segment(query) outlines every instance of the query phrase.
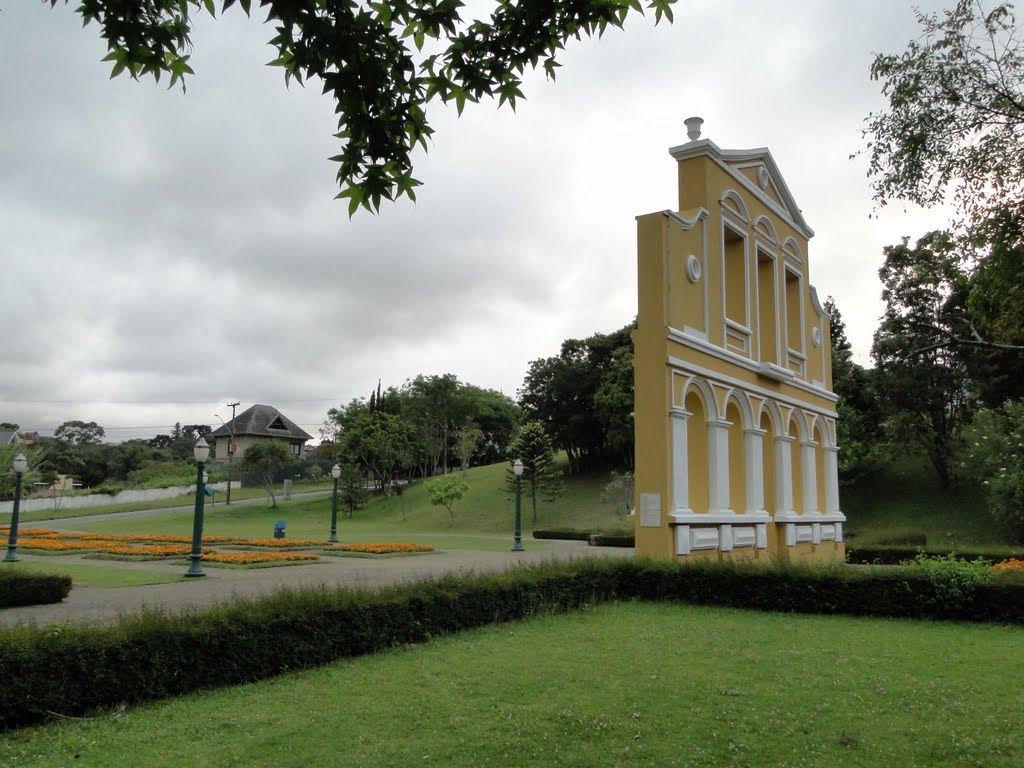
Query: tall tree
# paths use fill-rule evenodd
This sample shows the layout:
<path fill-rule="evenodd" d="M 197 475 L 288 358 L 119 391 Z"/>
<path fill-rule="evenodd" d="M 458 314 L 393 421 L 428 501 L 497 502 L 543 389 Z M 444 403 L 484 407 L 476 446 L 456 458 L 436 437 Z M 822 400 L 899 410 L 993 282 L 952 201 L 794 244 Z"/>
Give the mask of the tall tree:
<path fill-rule="evenodd" d="M 910 42 L 901 54 L 877 54 L 871 66 L 871 78 L 881 81 L 887 108 L 866 118 L 865 134 L 876 201 L 883 204 L 895 198 L 926 205 L 941 203 L 952 186 L 961 211 L 972 221 L 978 221 L 990 211 L 1006 203 L 1019 204 L 1024 194 L 1024 62 L 1022 33 L 1010 2 L 994 4 L 983 0 L 958 0 L 953 8 L 939 14 L 917 13 L 924 35 Z"/>
<path fill-rule="evenodd" d="M 58 439 L 71 445 L 99 444 L 105 434 L 104 429 L 95 422 L 84 422 L 79 419 L 62 423 L 54 432 L 54 436 Z"/>
<path fill-rule="evenodd" d="M 551 440 L 541 423 L 536 421 L 530 421 L 523 424 L 509 448 L 509 459 L 510 465 L 506 478 L 507 486 L 511 491 L 515 486 L 515 477 L 511 466 L 517 459 L 522 461 L 523 471 L 520 481 L 531 503 L 533 524 L 538 522 L 538 505 L 540 501 L 552 501 L 560 496 L 565 490 L 561 475 L 554 462 L 554 450 Z"/>
<path fill-rule="evenodd" d="M 356 465 L 347 463 L 341 467 L 341 474 L 338 480 L 338 498 L 347 517 L 351 519 L 355 511 L 359 511 L 366 505 L 368 498 L 365 476 Z"/>
<path fill-rule="evenodd" d="M 262 486 L 266 491 L 271 503 L 271 508 L 277 508 L 275 488 L 275 484 L 282 473 L 295 462 L 288 448 L 283 442 L 276 440 L 255 440 L 244 452 L 241 459 L 242 470 L 255 482 Z"/>
<path fill-rule="evenodd" d="M 376 211 L 382 200 L 414 195 L 412 152 L 419 146 L 426 150 L 433 130 L 427 121 L 426 106 L 432 99 L 455 103 L 460 115 L 466 103 L 489 97 L 515 108 L 524 74 L 540 65 L 553 80 L 559 54 L 569 39 L 601 34 L 609 27 L 620 27 L 631 11 L 643 12 L 640 0 L 548 0 L 544 2 L 493 1 L 489 18 L 475 10 L 471 22 L 461 18 L 461 0 L 404 0 L 329 2 L 322 0 L 259 0 L 276 32 L 270 43 L 277 50 L 272 65 L 282 68 L 286 82 L 318 79 L 335 100 L 341 152 L 330 160 L 339 163 L 337 177 L 352 214 L 361 206 Z M 127 71 L 133 78 L 167 75 L 172 86 L 194 72 L 189 64 L 194 13 L 205 11 L 214 16 L 216 0 L 148 0 L 143 4 L 121 0 L 80 0 L 77 9 L 85 24 L 96 22 L 108 46 L 113 76 Z M 663 17 L 672 20 L 671 0 L 648 0 L 657 22 Z M 239 4 L 248 15 L 253 0 L 240 0 Z M 222 14 L 237 0 L 222 0 Z"/>
<path fill-rule="evenodd" d="M 883 288 L 882 297 L 886 307 L 874 339 L 872 354 L 877 364 L 878 390 L 887 420 L 886 426 L 890 440 L 903 444 L 916 443 L 928 456 L 944 489 L 951 485 L 953 459 L 960 442 L 961 429 L 970 419 L 974 400 L 967 368 L 962 359 L 948 346 L 948 336 L 961 336 L 966 319 L 962 304 L 956 300 L 967 280 L 955 255 L 952 239 L 946 233 L 934 232 L 922 237 L 912 249 L 905 238 L 900 245 L 885 247 L 885 263 L 879 272 Z"/>

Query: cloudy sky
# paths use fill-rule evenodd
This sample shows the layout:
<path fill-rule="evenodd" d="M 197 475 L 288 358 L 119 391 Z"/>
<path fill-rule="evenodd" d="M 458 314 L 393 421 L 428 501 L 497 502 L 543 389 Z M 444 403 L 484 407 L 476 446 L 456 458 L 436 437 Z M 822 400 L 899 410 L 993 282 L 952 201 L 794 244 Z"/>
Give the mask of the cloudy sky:
<path fill-rule="evenodd" d="M 531 360 L 556 354 L 562 340 L 620 328 L 636 315 L 635 216 L 675 205 L 674 164 L 666 149 L 686 141 L 683 119 L 696 113 L 705 119 L 703 136 L 728 149 L 769 146 L 816 237 L 811 241 L 811 278 L 821 297 L 835 296 L 859 361 L 865 364 L 880 308 L 877 275 L 883 246 L 945 224 L 946 212 L 887 207 L 875 218 L 863 160 L 848 159 L 861 146 L 861 120 L 883 102 L 868 73 L 872 52 L 898 51 L 919 32 L 910 1 L 680 0 L 672 27 L 639 18 L 601 40 L 571 44 L 555 84 L 532 75 L 517 114 L 489 103 L 468 106 L 462 117 L 439 105 L 429 114 L 436 133 L 430 151 L 417 160 L 418 203 L 403 201 L 348 220 L 346 204 L 336 201 L 333 103 L 315 85 L 286 89 L 280 70 L 269 68 L 271 28 L 236 11 L 197 24 L 188 93 L 122 77 L 111 81 L 96 27 L 82 28 L 72 7 L 28 0 L 0 1 L 0 269 L 5 327 L 0 337 L 0 420 L 46 431 L 69 419 L 97 420 L 114 440 L 166 432 L 173 422 L 218 424 L 228 401 L 271 403 L 315 435 L 329 407 L 421 374 L 454 373 L 463 381 L 515 395 Z"/>

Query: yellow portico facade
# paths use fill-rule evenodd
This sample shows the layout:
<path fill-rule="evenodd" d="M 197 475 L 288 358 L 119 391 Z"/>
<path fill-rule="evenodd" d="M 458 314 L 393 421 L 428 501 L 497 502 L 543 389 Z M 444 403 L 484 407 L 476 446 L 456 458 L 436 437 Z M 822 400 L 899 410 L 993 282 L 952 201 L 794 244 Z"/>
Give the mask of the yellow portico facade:
<path fill-rule="evenodd" d="M 832 392 L 828 318 L 810 282 L 809 239 L 813 236 L 767 149 L 724 150 L 700 136 L 700 118 L 686 120 L 690 141 L 669 150 L 678 165 L 678 209 L 638 216 L 638 326 L 633 335 L 635 356 L 636 546 L 638 553 L 665 558 L 704 557 L 769 561 L 843 559 L 843 517 L 839 503 L 835 396 Z"/>

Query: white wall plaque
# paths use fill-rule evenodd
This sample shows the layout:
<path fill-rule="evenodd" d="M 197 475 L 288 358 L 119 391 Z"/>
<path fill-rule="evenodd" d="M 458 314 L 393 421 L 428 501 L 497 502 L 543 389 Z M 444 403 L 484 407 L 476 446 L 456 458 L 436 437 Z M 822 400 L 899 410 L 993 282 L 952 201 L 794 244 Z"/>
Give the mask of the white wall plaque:
<path fill-rule="evenodd" d="M 661 523 L 661 498 L 659 493 L 640 493 L 640 523 L 641 527 L 660 527 Z"/>

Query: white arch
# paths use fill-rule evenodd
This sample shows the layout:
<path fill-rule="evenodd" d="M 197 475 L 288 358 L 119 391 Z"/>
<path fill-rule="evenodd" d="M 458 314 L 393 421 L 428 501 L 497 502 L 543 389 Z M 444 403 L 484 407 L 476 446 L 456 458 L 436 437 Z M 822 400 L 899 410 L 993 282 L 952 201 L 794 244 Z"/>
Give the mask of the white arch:
<path fill-rule="evenodd" d="M 725 392 L 722 401 L 722 411 L 723 415 L 727 412 L 730 399 L 734 399 L 739 407 L 744 422 L 741 426 L 745 429 L 755 428 L 759 425 L 754 419 L 754 415 L 753 408 L 748 395 L 742 390 L 735 388 L 731 388 Z"/>
<path fill-rule="evenodd" d="M 774 400 L 763 400 L 759 409 L 756 414 L 756 420 L 755 424 L 759 426 L 763 415 L 767 410 L 772 426 L 772 430 L 775 435 L 787 434 L 782 429 L 783 417 L 779 406 Z"/>
<path fill-rule="evenodd" d="M 786 238 L 782 245 L 782 249 L 786 255 L 798 262 L 803 263 L 804 259 L 803 254 L 798 242 L 791 236 Z"/>
<path fill-rule="evenodd" d="M 681 405 L 685 408 L 685 403 L 691 387 L 696 389 L 704 405 L 706 419 L 709 421 L 718 421 L 721 417 L 719 411 L 718 404 L 713 391 L 709 384 L 705 380 L 694 377 L 690 377 L 685 383 L 683 388 Z"/>
<path fill-rule="evenodd" d="M 755 231 L 767 240 L 772 245 L 777 245 L 779 241 L 775 227 L 768 217 L 762 215 L 755 221 L 754 226 Z"/>
<path fill-rule="evenodd" d="M 747 207 L 739 193 L 732 189 L 729 189 L 724 192 L 720 200 L 721 205 L 728 211 L 733 214 L 745 223 L 749 224 L 750 220 L 750 216 Z"/>

